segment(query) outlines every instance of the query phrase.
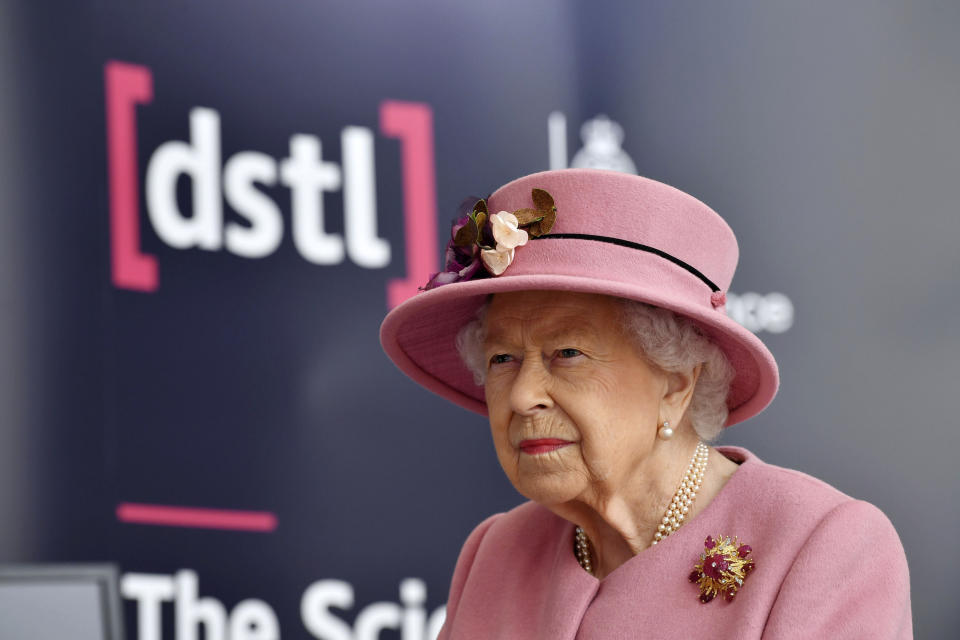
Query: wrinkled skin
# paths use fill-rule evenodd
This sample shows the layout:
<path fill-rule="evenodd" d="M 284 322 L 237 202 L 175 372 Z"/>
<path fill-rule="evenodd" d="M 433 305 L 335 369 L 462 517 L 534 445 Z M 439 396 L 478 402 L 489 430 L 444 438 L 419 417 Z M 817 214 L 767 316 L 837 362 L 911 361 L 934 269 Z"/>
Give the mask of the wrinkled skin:
<path fill-rule="evenodd" d="M 701 367 L 678 373 L 667 373 L 648 363 L 622 328 L 621 307 L 615 299 L 598 295 L 561 292 L 531 291 L 495 294 L 486 317 L 487 334 L 483 349 L 488 364 L 485 391 L 494 445 L 500 463 L 511 482 L 521 494 L 584 528 L 594 546 L 596 574 L 600 579 L 650 545 L 657 526 L 679 482 L 698 440 L 685 416 Z M 711 450 L 711 462 L 690 519 L 711 499 L 737 466 Z M 526 440 L 554 438 L 567 443 L 552 451 L 531 453 L 520 446 Z M 668 442 L 657 438 L 657 428 L 665 419 L 675 426 L 676 435 Z"/>

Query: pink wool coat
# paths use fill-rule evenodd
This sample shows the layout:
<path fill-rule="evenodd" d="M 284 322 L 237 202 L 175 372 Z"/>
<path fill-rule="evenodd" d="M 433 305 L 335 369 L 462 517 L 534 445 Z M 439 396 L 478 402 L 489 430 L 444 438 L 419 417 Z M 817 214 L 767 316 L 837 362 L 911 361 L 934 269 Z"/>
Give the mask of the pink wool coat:
<path fill-rule="evenodd" d="M 719 451 L 741 465 L 706 509 L 661 543 L 638 554 L 599 582 L 580 567 L 573 554 L 574 525 L 531 502 L 487 519 L 474 530 L 463 547 L 453 576 L 441 640 L 489 639 L 600 640 L 646 638 L 735 638 L 739 639 L 824 638 L 912 638 L 908 569 L 902 545 L 890 521 L 875 506 L 852 498 L 803 473 L 766 464 L 744 449 L 723 446 Z M 703 549 L 706 536 L 737 536 L 741 544 L 750 544 L 755 567 L 732 603 L 719 598 L 702 605 L 698 589 L 688 578 Z"/>

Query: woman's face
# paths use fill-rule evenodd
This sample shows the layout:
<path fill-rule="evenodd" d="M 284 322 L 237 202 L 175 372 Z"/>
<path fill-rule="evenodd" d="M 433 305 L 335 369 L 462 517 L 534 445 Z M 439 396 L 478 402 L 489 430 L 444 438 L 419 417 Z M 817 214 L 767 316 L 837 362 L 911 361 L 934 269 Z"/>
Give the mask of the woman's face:
<path fill-rule="evenodd" d="M 667 391 L 667 377 L 644 359 L 623 330 L 619 302 L 607 296 L 560 292 L 515 292 L 494 295 L 486 319 L 487 335 L 484 345 L 487 367 L 485 391 L 494 444 L 501 466 L 519 492 L 530 499 L 548 506 L 628 486 L 654 445 L 662 400 Z"/>

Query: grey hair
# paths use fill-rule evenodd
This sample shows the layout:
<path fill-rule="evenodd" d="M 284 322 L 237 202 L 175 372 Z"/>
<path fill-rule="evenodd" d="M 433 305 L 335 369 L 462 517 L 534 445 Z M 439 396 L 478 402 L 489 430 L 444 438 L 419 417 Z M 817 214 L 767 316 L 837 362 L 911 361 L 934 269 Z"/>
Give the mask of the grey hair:
<path fill-rule="evenodd" d="M 455 345 L 463 362 L 473 375 L 474 381 L 478 386 L 484 385 L 487 365 L 484 355 L 484 342 L 486 338 L 486 317 L 492 297 L 488 297 L 478 310 L 475 319 L 469 322 L 461 328 L 455 339 Z"/>
<path fill-rule="evenodd" d="M 635 301 L 618 299 L 622 304 L 622 316 L 623 326 L 642 354 L 652 364 L 667 373 L 688 371 L 699 364 L 703 364 L 687 413 L 693 428 L 703 441 L 712 441 L 721 431 L 728 417 L 726 401 L 735 372 L 722 350 L 693 322 L 668 310 Z M 463 326 L 456 337 L 456 346 L 465 365 L 472 372 L 477 385 L 484 385 L 486 369 L 483 347 L 486 331 L 485 322 L 490 299 L 479 308 L 475 319 Z"/>

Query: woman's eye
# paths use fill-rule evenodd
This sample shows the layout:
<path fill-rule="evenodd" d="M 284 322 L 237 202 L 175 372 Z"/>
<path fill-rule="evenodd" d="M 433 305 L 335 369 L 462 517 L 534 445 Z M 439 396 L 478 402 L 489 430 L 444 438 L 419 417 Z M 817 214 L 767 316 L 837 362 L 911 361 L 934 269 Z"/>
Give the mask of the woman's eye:
<path fill-rule="evenodd" d="M 512 357 L 508 354 L 494 354 L 490 359 L 490 365 L 498 364 L 502 364 L 511 361 Z"/>
<path fill-rule="evenodd" d="M 574 358 L 583 354 L 580 350 L 573 348 L 566 348 L 558 351 L 558 356 L 565 359 Z"/>

